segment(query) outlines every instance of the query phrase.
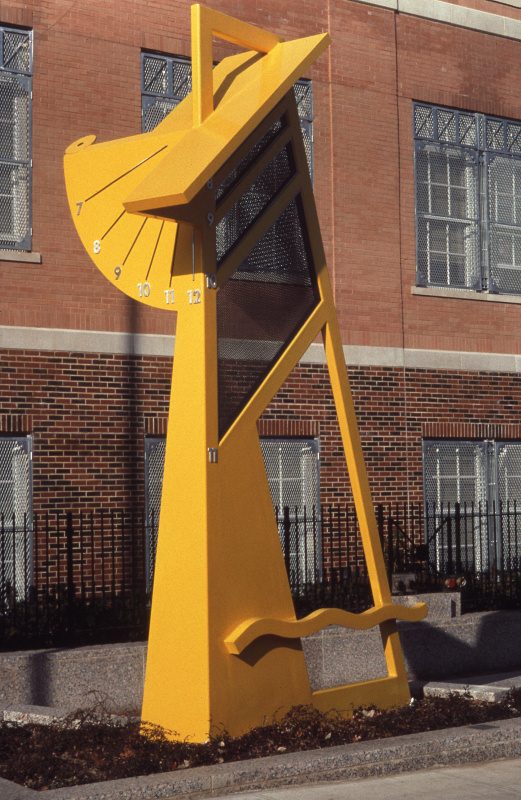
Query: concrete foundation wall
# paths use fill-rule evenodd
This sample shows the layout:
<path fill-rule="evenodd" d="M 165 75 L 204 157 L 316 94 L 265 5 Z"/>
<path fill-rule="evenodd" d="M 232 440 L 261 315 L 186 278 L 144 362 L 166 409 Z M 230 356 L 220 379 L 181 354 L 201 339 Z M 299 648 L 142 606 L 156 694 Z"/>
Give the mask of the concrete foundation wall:
<path fill-rule="evenodd" d="M 81 706 L 89 706 L 101 699 L 113 710 L 132 711 L 139 709 L 141 703 L 146 651 L 146 643 L 131 643 L 67 649 L 54 649 L 0 654 L 0 705 L 23 705 L 58 706 L 72 710 Z M 452 676 L 521 669 L 521 610 L 483 613 L 400 625 L 402 642 L 410 677 L 425 680 L 441 679 Z M 386 672 L 378 630 L 359 632 L 336 628 L 330 628 L 303 641 L 311 682 L 314 689 L 383 676 Z"/>

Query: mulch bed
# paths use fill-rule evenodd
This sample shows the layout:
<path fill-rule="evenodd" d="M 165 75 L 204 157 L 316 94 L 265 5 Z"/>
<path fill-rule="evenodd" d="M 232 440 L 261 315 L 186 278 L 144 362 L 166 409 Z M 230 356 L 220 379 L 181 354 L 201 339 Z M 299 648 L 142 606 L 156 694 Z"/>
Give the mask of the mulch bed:
<path fill-rule="evenodd" d="M 427 698 L 411 702 L 408 707 L 385 711 L 369 708 L 356 710 L 353 717 L 347 720 L 335 714 L 323 714 L 309 707 L 295 707 L 278 722 L 255 729 L 240 737 L 231 737 L 223 733 L 202 745 L 169 740 L 162 729 L 149 726 L 143 736 L 137 722 L 121 724 L 100 707 L 74 713 L 65 719 L 50 725 L 0 723 L 0 776 L 33 789 L 50 789 L 112 779 L 130 777 L 180 769 L 338 745 L 521 716 L 521 690 L 513 690 L 499 703 L 484 703 L 459 694 L 445 698 Z"/>

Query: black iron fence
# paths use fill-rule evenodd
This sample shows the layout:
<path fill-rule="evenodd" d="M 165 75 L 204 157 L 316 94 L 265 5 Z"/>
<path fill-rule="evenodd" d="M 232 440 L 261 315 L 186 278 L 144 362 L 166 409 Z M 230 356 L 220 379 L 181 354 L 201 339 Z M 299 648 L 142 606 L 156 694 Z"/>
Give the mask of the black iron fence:
<path fill-rule="evenodd" d="M 0 645 L 2 649 L 138 639 L 146 639 L 157 534 L 157 521 L 138 512 L 100 510 L 89 512 L 56 512 L 18 518 L 0 516 Z M 463 611 L 521 607 L 521 508 L 514 503 L 502 505 L 448 505 L 441 509 L 415 504 L 376 506 L 376 518 L 389 578 L 395 590 L 413 592 L 461 590 Z M 370 607 L 373 602 L 355 510 L 351 505 L 275 509 L 282 549 L 298 616 L 320 607 L 335 606 L 358 612 Z"/>

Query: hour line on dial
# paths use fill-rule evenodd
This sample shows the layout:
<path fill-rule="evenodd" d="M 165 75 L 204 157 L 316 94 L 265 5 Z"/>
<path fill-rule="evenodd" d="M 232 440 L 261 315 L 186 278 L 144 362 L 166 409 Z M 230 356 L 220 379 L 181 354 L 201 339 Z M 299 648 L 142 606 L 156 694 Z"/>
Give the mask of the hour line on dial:
<path fill-rule="evenodd" d="M 161 235 L 162 234 L 165 221 L 163 220 L 161 223 L 160 229 L 156 241 L 152 254 L 147 271 L 145 278 L 145 280 L 149 280 L 148 279 L 158 246 Z"/>
<path fill-rule="evenodd" d="M 165 144 L 165 145 L 139 162 L 128 170 L 117 177 L 99 189 L 84 200 L 85 203 L 92 199 L 105 190 L 117 182 L 122 179 L 161 152 L 169 146 Z"/>
<path fill-rule="evenodd" d="M 169 286 L 171 287 L 172 282 L 173 278 L 175 259 L 176 259 L 177 248 L 180 236 L 179 237 L 180 228 L 178 224 L 175 231 L 175 235 L 174 242 L 172 256 L 170 271 L 170 277 Z"/>
<path fill-rule="evenodd" d="M 124 259 L 122 263 L 123 266 L 125 264 L 133 249 L 143 229 L 149 218 L 145 216 L 145 218 L 140 226 L 127 254 Z"/>
<path fill-rule="evenodd" d="M 117 217 L 107 230 L 100 238 L 100 240 L 103 240 L 119 221 L 123 216 L 126 212 L 124 208 L 123 210 Z"/>

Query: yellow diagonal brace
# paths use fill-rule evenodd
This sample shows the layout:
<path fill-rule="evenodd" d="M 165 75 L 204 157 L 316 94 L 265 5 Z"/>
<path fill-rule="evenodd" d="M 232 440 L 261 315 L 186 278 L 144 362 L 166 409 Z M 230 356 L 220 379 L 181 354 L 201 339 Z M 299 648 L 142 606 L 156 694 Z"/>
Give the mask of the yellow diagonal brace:
<path fill-rule="evenodd" d="M 300 189 L 300 175 L 294 175 L 277 193 L 266 208 L 232 250 L 219 267 L 218 276 L 218 286 L 222 286 L 246 259 L 251 250 L 276 221 L 289 204 L 296 196 Z"/>
<path fill-rule="evenodd" d="M 239 426 L 255 423 L 282 385 L 291 371 L 297 364 L 323 327 L 326 319 L 327 310 L 323 302 L 318 305 L 303 324 L 294 338 L 288 345 L 282 354 L 223 437 L 222 442 L 226 441 Z"/>

